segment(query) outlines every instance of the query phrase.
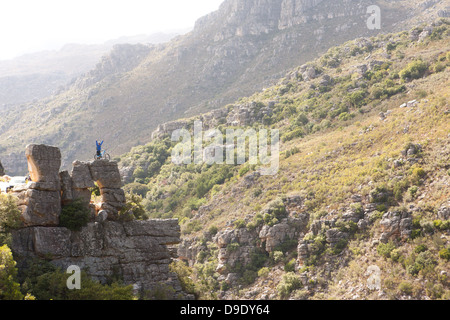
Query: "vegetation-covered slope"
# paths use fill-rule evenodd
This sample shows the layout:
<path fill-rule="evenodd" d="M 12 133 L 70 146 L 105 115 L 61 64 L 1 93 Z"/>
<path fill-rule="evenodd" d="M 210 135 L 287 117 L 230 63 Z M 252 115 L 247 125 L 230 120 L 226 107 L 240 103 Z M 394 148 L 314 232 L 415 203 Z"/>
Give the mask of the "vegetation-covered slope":
<path fill-rule="evenodd" d="M 354 40 L 331 49 L 320 58 L 291 71 L 276 85 L 226 107 L 229 114 L 238 107 L 252 105 L 258 110 L 269 108 L 272 112 L 249 122 L 254 129 L 268 127 L 281 130 L 282 152 L 279 172 L 274 176 L 259 176 L 252 165 L 176 165 L 171 162 L 171 149 L 175 144 L 167 137 L 135 148 L 118 159 L 130 180 L 125 188 L 133 197 L 133 204 L 148 216 L 162 218 L 176 217 L 180 219 L 184 241 L 179 250 L 180 257 L 189 264 L 177 263 L 173 266 L 183 277 L 185 284 L 201 298 L 283 298 L 392 299 L 412 297 L 418 299 L 448 299 L 450 293 L 447 275 L 449 271 L 449 202 L 450 197 L 449 136 L 449 26 L 447 22 L 440 22 L 430 27 L 422 26 L 407 32 Z M 367 285 L 373 265 L 380 270 L 380 289 L 371 290 Z M 216 126 L 223 132 L 229 125 L 225 122 Z M 194 118 L 186 120 L 192 124 Z"/>

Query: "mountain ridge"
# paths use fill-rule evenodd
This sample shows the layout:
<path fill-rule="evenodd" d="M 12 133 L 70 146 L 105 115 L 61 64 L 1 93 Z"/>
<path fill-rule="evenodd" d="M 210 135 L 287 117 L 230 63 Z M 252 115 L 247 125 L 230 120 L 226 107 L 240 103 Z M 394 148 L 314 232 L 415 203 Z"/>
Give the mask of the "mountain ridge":
<path fill-rule="evenodd" d="M 200 19 L 193 31 L 166 44 L 156 46 L 133 68 L 108 75 L 101 75 L 101 69 L 95 70 L 78 79 L 75 83 L 88 83 L 87 87 L 74 85 L 59 94 L 31 104 L 0 111 L 2 116 L 10 125 L 10 129 L 4 126 L 0 129 L 2 160 L 10 172 L 24 171 L 25 166 L 19 146 L 31 142 L 40 142 L 56 145 L 65 152 L 64 166 L 68 166 L 75 158 L 90 159 L 92 142 L 101 137 L 111 146 L 110 153 L 117 155 L 127 151 L 133 146 L 150 140 L 153 131 L 162 123 L 217 108 L 225 105 L 274 83 L 289 69 L 302 64 L 333 45 L 365 34 L 372 35 L 379 33 L 366 27 L 368 1 L 351 2 L 347 1 L 259 1 L 226 0 L 217 11 Z M 383 33 L 391 29 L 406 27 L 409 14 L 418 10 L 414 3 L 399 0 L 388 4 L 390 9 L 384 17 Z M 435 15 L 441 4 L 435 2 L 431 13 Z M 98 71 L 101 76 L 92 81 L 88 78 Z"/>

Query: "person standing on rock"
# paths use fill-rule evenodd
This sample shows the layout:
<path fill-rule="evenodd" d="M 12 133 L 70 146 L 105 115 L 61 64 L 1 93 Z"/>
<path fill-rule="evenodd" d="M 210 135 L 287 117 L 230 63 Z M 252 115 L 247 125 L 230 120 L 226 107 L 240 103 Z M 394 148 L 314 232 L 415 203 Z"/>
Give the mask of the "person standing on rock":
<path fill-rule="evenodd" d="M 103 143 L 103 139 L 100 143 L 97 141 L 96 140 L 97 152 L 97 157 L 100 158 L 101 158 L 101 148 Z"/>

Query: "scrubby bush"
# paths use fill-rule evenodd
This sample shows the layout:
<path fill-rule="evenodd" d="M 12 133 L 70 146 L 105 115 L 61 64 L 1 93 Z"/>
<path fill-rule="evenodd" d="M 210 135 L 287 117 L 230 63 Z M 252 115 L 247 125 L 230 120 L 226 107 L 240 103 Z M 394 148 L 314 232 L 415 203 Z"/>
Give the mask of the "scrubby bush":
<path fill-rule="evenodd" d="M 447 247 L 446 249 L 443 249 L 439 251 L 439 256 L 440 258 L 448 261 L 449 259 L 450 261 L 450 251 Z"/>
<path fill-rule="evenodd" d="M 80 199 L 78 199 L 67 205 L 63 206 L 60 216 L 60 226 L 65 227 L 73 231 L 80 231 L 82 227 L 84 227 L 89 221 L 89 217 L 90 211 L 86 204 Z"/>
<path fill-rule="evenodd" d="M 13 258 L 11 251 L 7 245 L 0 246 L 0 300 L 19 300 L 23 299 L 23 295 L 20 291 L 20 285 L 16 280 L 17 274 L 16 263 Z"/>
<path fill-rule="evenodd" d="M 258 272 L 258 277 L 264 278 L 268 276 L 270 272 L 270 269 L 268 267 L 265 267 L 261 268 Z"/>
<path fill-rule="evenodd" d="M 285 274 L 284 274 L 281 281 L 280 282 L 277 287 L 277 291 L 280 298 L 284 299 L 288 297 L 294 290 L 301 289 L 303 286 L 300 277 L 293 272 L 289 272 Z"/>
<path fill-rule="evenodd" d="M 282 251 L 275 251 L 271 252 L 271 254 L 272 258 L 274 262 L 274 263 L 278 263 L 282 261 L 284 259 L 284 255 Z"/>
<path fill-rule="evenodd" d="M 401 250 L 399 249 L 395 249 L 391 251 L 390 256 L 391 260 L 395 262 L 398 262 L 402 257 Z"/>
<path fill-rule="evenodd" d="M 434 227 L 439 230 L 442 231 L 449 230 L 450 228 L 450 220 L 444 220 L 446 221 L 438 220 L 434 220 L 433 223 Z"/>
<path fill-rule="evenodd" d="M 292 259 L 287 263 L 286 264 L 284 268 L 285 272 L 291 272 L 295 271 L 295 269 L 296 259 L 294 258 Z"/>
<path fill-rule="evenodd" d="M 11 229 L 18 228 L 21 224 L 20 217 L 21 213 L 17 205 L 17 199 L 10 195 L 0 194 L 0 245 L 9 243 L 10 239 L 10 233 Z"/>
<path fill-rule="evenodd" d="M 417 79 L 423 77 L 428 68 L 428 67 L 427 63 L 421 60 L 417 60 L 409 64 L 402 70 L 401 70 L 399 74 L 402 79 L 407 80 Z"/>
<path fill-rule="evenodd" d="M 407 295 L 411 295 L 413 292 L 413 287 L 411 283 L 407 281 L 403 281 L 399 284 L 398 289 L 401 294 Z"/>
<path fill-rule="evenodd" d="M 198 297 L 198 292 L 195 283 L 192 278 L 193 274 L 193 270 L 187 265 L 182 261 L 178 260 L 177 260 L 175 261 L 174 261 L 169 265 L 170 271 L 176 273 L 179 280 L 182 288 L 186 293 L 193 294 Z"/>
<path fill-rule="evenodd" d="M 123 221 L 124 220 L 134 220 L 132 219 L 141 220 L 148 220 L 149 216 L 144 207 L 142 203 L 143 200 L 141 196 L 133 194 L 126 194 L 126 203 L 124 207 L 120 210 L 119 215 L 119 219 Z"/>
<path fill-rule="evenodd" d="M 419 253 L 424 252 L 428 250 L 427 246 L 423 244 L 419 244 L 421 245 L 417 245 L 414 250 L 415 253 Z"/>
<path fill-rule="evenodd" d="M 395 248 L 394 242 L 390 241 L 387 243 L 380 243 L 377 247 L 377 253 L 385 258 L 389 258 L 391 255 L 391 253 Z"/>

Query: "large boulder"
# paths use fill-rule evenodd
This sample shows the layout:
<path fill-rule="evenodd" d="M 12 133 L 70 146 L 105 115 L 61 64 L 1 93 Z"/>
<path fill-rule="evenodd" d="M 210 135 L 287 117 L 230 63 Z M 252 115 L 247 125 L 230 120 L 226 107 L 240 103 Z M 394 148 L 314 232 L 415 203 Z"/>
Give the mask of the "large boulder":
<path fill-rule="evenodd" d="M 19 206 L 22 210 L 21 218 L 25 226 L 29 227 L 34 226 L 57 226 L 59 223 L 59 217 L 61 210 L 61 185 L 59 171 L 61 164 L 61 154 L 59 149 L 55 147 L 43 145 L 27 145 L 25 154 L 28 162 L 29 175 L 32 181 L 26 186 L 22 186 L 12 189 L 19 199 Z"/>
<path fill-rule="evenodd" d="M 29 175 L 32 181 L 38 183 L 44 183 L 48 185 L 54 184 L 53 187 L 55 191 L 60 189 L 59 171 L 61 164 L 61 154 L 59 148 L 45 145 L 27 145 L 25 154 L 28 162 Z"/>
<path fill-rule="evenodd" d="M 118 189 L 122 187 L 122 182 L 119 169 L 117 163 L 113 161 L 103 160 L 96 160 L 90 163 L 89 162 L 89 167 L 93 181 L 97 182 L 100 189 L 105 188 L 114 189 Z"/>
<path fill-rule="evenodd" d="M 411 213 L 407 211 L 389 211 L 383 215 L 380 225 L 382 233 L 380 239 L 381 242 L 387 242 L 391 239 L 401 238 L 402 240 L 406 240 L 411 236 L 412 230 L 412 220 Z"/>

